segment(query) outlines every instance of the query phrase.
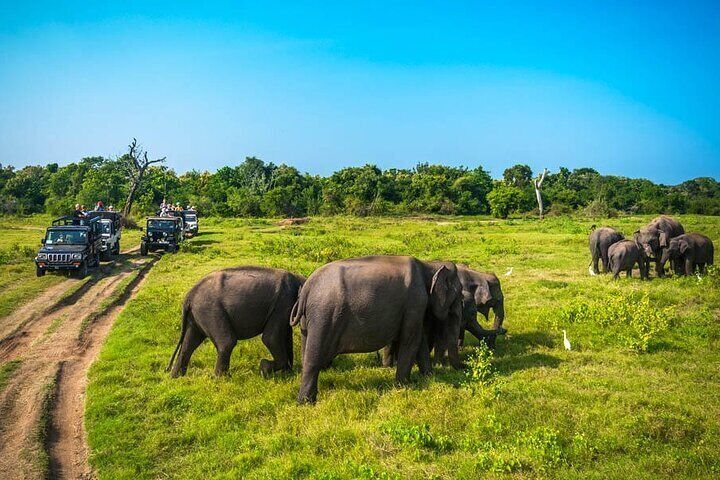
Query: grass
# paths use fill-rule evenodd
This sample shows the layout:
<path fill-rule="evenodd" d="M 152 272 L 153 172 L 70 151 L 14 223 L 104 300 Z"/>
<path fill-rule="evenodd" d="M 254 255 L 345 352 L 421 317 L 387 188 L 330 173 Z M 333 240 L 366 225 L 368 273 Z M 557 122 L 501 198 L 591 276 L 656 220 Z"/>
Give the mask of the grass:
<path fill-rule="evenodd" d="M 21 365 L 21 360 L 11 360 L 0 365 L 0 392 L 2 392 L 5 388 L 13 374 Z"/>
<path fill-rule="evenodd" d="M 0 216 L 0 321 L 18 307 L 35 297 L 48 288 L 63 281 L 67 277 L 57 274 L 48 274 L 43 277 L 36 277 L 33 259 L 41 246 L 40 241 L 43 237 L 47 226 L 51 223 L 52 217 L 48 215 L 33 215 L 22 217 L 14 217 Z M 124 230 L 121 242 L 123 249 L 138 245 L 142 234 L 139 230 Z"/>
<path fill-rule="evenodd" d="M 716 478 L 720 473 L 720 344 L 720 279 L 716 273 L 705 278 L 655 279 L 649 282 L 588 276 L 587 236 L 591 224 L 615 226 L 628 235 L 650 219 L 646 216 L 594 220 L 566 218 L 496 220 L 476 217 L 372 218 L 313 218 L 309 224 L 282 228 L 265 219 L 202 219 L 203 234 L 189 241 L 177 255 L 165 255 L 148 274 L 142 289 L 120 314 L 90 375 L 85 414 L 93 466 L 101 478 L 566 478 Z M 494 355 L 482 350 L 471 337 L 463 352 L 470 367 L 463 373 L 440 367 L 429 380 L 415 374 L 409 387 L 396 387 L 392 370 L 379 367 L 374 354 L 342 355 L 320 377 L 319 402 L 314 406 L 295 405 L 300 370 L 264 381 L 259 374 L 259 359 L 269 356 L 259 338 L 238 343 L 232 356 L 230 378 L 214 378 L 215 349 L 207 341 L 196 351 L 186 377 L 171 380 L 164 370 L 179 336 L 182 298 L 194 283 L 209 272 L 227 266 L 254 264 L 285 268 L 306 276 L 327 260 L 372 253 L 411 254 L 427 259 L 446 258 L 500 274 L 505 295 L 507 336 L 500 339 Z M 687 216 L 680 218 L 688 231 L 704 232 L 720 245 L 720 218 Z M 563 350 L 562 328 L 573 342 L 573 352 Z M 299 333 L 295 332 L 295 357 L 299 360 Z M 511 277 L 501 275 L 513 266 Z"/>

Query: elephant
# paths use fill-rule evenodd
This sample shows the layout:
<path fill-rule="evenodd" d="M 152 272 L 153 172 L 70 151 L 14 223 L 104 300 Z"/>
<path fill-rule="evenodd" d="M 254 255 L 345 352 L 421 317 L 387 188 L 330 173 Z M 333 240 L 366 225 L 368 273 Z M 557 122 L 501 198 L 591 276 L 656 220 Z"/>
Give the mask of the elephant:
<path fill-rule="evenodd" d="M 649 264 L 651 259 L 654 259 L 658 277 L 665 277 L 664 267 L 665 263 L 662 260 L 663 249 L 667 248 L 671 239 L 676 237 L 685 233 L 684 229 L 678 221 L 668 216 L 661 215 L 653 220 L 646 226 L 634 233 L 634 238 L 639 245 L 644 249 L 646 258 L 646 270 L 649 271 Z"/>
<path fill-rule="evenodd" d="M 612 244 L 608 250 L 608 255 L 609 265 L 613 275 L 613 279 L 618 279 L 620 271 L 626 271 L 628 279 L 632 277 L 632 270 L 635 264 L 638 264 L 641 279 L 648 279 L 649 270 L 649 265 L 646 261 L 645 250 L 633 240 L 622 240 L 622 241 Z"/>
<path fill-rule="evenodd" d="M 217 351 L 215 373 L 219 376 L 228 373 L 231 354 L 238 340 L 248 339 L 262 334 L 262 341 L 271 353 L 273 360 L 262 359 L 260 363 L 261 374 L 266 377 L 275 371 L 290 370 L 293 364 L 292 328 L 287 322 L 305 278 L 285 270 L 253 266 L 242 266 L 212 272 L 198 281 L 185 297 L 180 338 L 166 370 L 172 369 L 171 376 L 176 377 L 185 375 L 192 354 L 205 338 L 209 337 Z M 178 362 L 174 361 L 179 349 Z"/>
<path fill-rule="evenodd" d="M 599 260 L 601 260 L 604 274 L 610 271 L 608 260 L 608 250 L 611 245 L 624 239 L 623 235 L 614 229 L 609 227 L 603 227 L 592 231 L 589 237 L 589 247 L 592 258 L 591 263 L 592 269 L 592 273 L 596 274 L 600 273 L 599 266 Z"/>
<path fill-rule="evenodd" d="M 697 266 L 701 273 L 706 273 L 706 265 L 713 265 L 714 261 L 714 245 L 709 237 L 696 233 L 691 233 L 678 236 L 670 240 L 668 247 L 663 251 L 662 262 L 672 261 L 673 269 L 677 275 L 692 275 Z"/>
<path fill-rule="evenodd" d="M 502 327 L 505 315 L 504 306 L 504 297 L 499 280 L 495 274 L 476 271 L 463 264 L 458 264 L 458 275 L 463 288 L 463 328 L 460 333 L 459 346 L 463 344 L 465 331 L 467 330 L 480 340 L 485 341 L 490 348 L 494 348 L 496 337 L 504 334 L 508 331 Z M 494 320 L 492 330 L 483 329 L 477 322 L 477 312 L 481 313 L 488 321 L 491 308 L 494 313 Z"/>
<path fill-rule="evenodd" d="M 302 376 L 297 400 L 299 404 L 315 402 L 318 394 L 317 384 L 320 370 L 328 366 L 337 355 L 345 353 L 373 353 L 390 344 L 397 352 L 396 381 L 407 382 L 413 365 L 417 363 L 422 374 L 431 374 L 431 368 L 428 337 L 431 331 L 440 333 L 437 340 L 440 345 L 448 345 L 448 353 L 453 367 L 460 368 L 457 340 L 461 328 L 462 290 L 456 267 L 452 262 L 425 262 L 409 256 L 385 256 L 381 255 L 339 260 L 324 265 L 311 274 L 303 287 L 297 303 L 291 315 L 291 325 L 300 324 L 302 356 Z"/>

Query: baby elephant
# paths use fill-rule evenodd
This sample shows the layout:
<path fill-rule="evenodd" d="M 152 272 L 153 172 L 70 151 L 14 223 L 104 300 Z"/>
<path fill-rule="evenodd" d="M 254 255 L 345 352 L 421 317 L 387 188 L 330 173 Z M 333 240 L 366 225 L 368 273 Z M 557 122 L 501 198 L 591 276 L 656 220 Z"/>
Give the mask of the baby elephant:
<path fill-rule="evenodd" d="M 711 240 L 707 237 L 703 235 L 695 233 L 681 235 L 670 240 L 668 248 L 664 250 L 662 257 L 664 261 L 671 260 L 671 264 L 676 275 L 692 275 L 696 267 L 704 274 L 706 271 L 706 265 L 713 265 L 714 259 L 714 246 Z"/>
<path fill-rule="evenodd" d="M 238 340 L 248 339 L 262 334 L 262 340 L 272 355 L 273 361 L 262 359 L 260 365 L 262 375 L 267 376 L 274 371 L 291 369 L 293 364 L 293 353 L 292 330 L 288 322 L 293 305 L 296 301 L 304 279 L 285 270 L 250 266 L 245 266 L 213 272 L 201 279 L 186 295 L 183 306 L 183 317 L 180 338 L 167 369 L 172 368 L 171 377 L 185 375 L 192 354 L 205 338 L 209 337 L 217 349 L 216 375 L 227 374 L 232 350 Z M 178 362 L 174 362 L 179 349 Z"/>
<path fill-rule="evenodd" d="M 608 250 L 608 255 L 610 270 L 612 271 L 614 280 L 618 278 L 621 271 L 626 271 L 628 278 L 632 277 L 632 270 L 635 264 L 638 264 L 641 279 L 648 279 L 648 274 L 647 261 L 644 250 L 633 240 L 623 240 L 611 245 Z"/>

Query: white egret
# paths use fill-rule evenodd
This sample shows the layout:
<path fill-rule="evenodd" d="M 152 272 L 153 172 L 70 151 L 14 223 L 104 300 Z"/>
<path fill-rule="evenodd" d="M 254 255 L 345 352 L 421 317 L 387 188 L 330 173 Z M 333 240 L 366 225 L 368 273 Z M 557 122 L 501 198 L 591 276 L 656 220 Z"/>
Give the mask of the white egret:
<path fill-rule="evenodd" d="M 593 270 L 592 266 L 590 266 L 588 267 L 589 273 L 591 276 L 595 276 L 597 275 Z"/>
<path fill-rule="evenodd" d="M 513 271 L 513 267 L 510 267 L 506 272 L 504 275 L 505 277 L 506 275 L 506 277 L 511 275 Z"/>
<path fill-rule="evenodd" d="M 569 351 L 570 349 L 571 351 L 571 344 L 567 336 L 566 332 L 567 331 L 563 329 L 563 341 L 565 349 Z"/>

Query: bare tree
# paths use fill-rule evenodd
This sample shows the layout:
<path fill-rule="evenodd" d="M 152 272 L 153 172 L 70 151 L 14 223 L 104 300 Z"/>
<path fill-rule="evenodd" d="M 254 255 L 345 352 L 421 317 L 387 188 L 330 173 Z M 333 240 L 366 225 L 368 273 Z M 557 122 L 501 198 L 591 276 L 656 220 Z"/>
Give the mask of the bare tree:
<path fill-rule="evenodd" d="M 544 206 L 541 193 L 541 187 L 547 173 L 549 169 L 545 168 L 542 173 L 538 175 L 537 179 L 533 180 L 533 184 L 535 189 L 536 196 L 538 204 L 539 210 L 540 219 L 544 219 Z"/>
<path fill-rule="evenodd" d="M 146 151 L 142 147 L 137 144 L 137 140 L 134 137 L 132 142 L 128 147 L 128 153 L 121 158 L 124 160 L 124 166 L 130 180 L 131 184 L 122 214 L 124 218 L 127 218 L 131 210 L 135 195 L 143 179 L 144 174 L 149 166 L 156 163 L 160 163 L 165 161 L 166 157 L 150 160 Z"/>

